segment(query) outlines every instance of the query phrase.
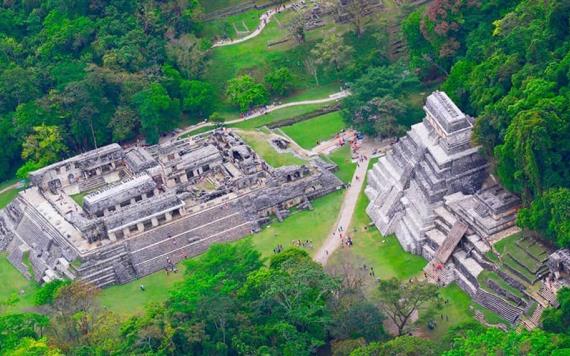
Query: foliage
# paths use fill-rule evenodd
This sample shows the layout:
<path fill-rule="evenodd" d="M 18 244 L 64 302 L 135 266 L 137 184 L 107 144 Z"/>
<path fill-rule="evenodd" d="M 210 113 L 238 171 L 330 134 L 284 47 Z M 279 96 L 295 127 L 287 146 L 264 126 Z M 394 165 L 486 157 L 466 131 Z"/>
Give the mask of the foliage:
<path fill-rule="evenodd" d="M 460 0 L 437 0 L 432 2 L 424 9 L 419 9 L 410 14 L 402 24 L 402 31 L 408 45 L 411 65 L 420 71 L 421 76 L 428 79 L 446 76 L 455 59 L 465 53 L 469 44 L 482 32 L 489 31 L 493 22 L 516 4 L 515 0 L 472 1 Z"/>
<path fill-rule="evenodd" d="M 100 2 L 58 0 L 54 1 L 9 1 L 2 4 L 0 12 L 0 144 L 4 148 L 0 153 L 0 180 L 9 177 L 23 163 L 20 158 L 22 145 L 38 126 L 57 126 L 64 145 L 74 154 L 118 140 L 130 140 L 140 133 L 142 117 L 134 114 L 135 105 L 132 100 L 135 93 L 163 80 L 164 74 L 161 69 L 167 64 L 186 75 L 183 79 L 195 79 L 203 69 L 207 53 L 203 41 L 195 37 L 201 26 L 195 19 L 202 12 L 198 1 L 114 0 Z M 40 166 L 39 162 L 30 160 L 20 175 Z M 174 115 L 170 120 L 177 122 L 178 116 Z"/>
<path fill-rule="evenodd" d="M 372 99 L 356 110 L 353 115 L 353 122 L 355 126 L 360 128 L 364 132 L 368 134 L 375 134 L 381 138 L 401 137 L 406 131 L 406 127 L 398 123 L 398 118 L 401 118 L 405 113 L 405 107 L 400 101 L 389 96 L 385 97 L 377 98 Z"/>
<path fill-rule="evenodd" d="M 353 356 L 370 356 L 393 355 L 418 356 L 424 356 L 436 355 L 438 354 L 436 346 L 433 342 L 419 337 L 409 336 L 400 336 L 384 343 L 374 342 L 353 351 L 350 355 Z"/>
<path fill-rule="evenodd" d="M 81 282 L 76 282 L 59 288 L 57 297 L 50 307 L 50 322 L 47 332 L 50 340 L 65 353 L 105 353 L 117 347 L 118 343 L 119 319 L 109 311 L 102 310 L 98 305 L 95 299 L 98 293 L 97 289 Z"/>
<path fill-rule="evenodd" d="M 383 310 L 386 315 L 396 326 L 398 330 L 398 335 L 402 335 L 405 329 L 408 325 L 412 314 L 422 306 L 437 298 L 437 286 L 426 282 L 419 282 L 415 283 L 401 282 L 394 278 L 389 280 L 382 280 L 379 284 L 378 288 L 379 294 L 378 298 Z"/>
<path fill-rule="evenodd" d="M 549 355 L 556 351 L 561 355 L 567 353 L 569 344 L 567 338 L 563 336 L 554 334 L 550 334 L 538 329 L 531 331 L 514 331 L 504 332 L 495 328 L 490 328 L 483 331 L 477 331 L 471 330 L 462 335 L 457 336 L 454 340 L 452 350 L 445 352 L 444 355 L 449 356 L 460 355 L 483 354 L 495 354 L 499 353 L 507 355 L 519 355 L 523 354 L 530 355 L 536 354 Z"/>
<path fill-rule="evenodd" d="M 177 100 L 172 100 L 165 89 L 161 84 L 155 83 L 148 88 L 136 93 L 133 97 L 133 102 L 136 107 L 141 120 L 141 126 L 148 144 L 157 144 L 161 133 L 171 130 L 175 127 L 176 121 L 179 115 L 179 104 Z"/>
<path fill-rule="evenodd" d="M 283 96 L 290 92 L 293 87 L 293 78 L 291 73 L 288 68 L 282 67 L 272 71 L 265 76 L 265 82 L 267 89 L 272 95 Z"/>
<path fill-rule="evenodd" d="M 404 127 L 400 122 L 405 118 L 412 115 L 411 111 L 403 105 L 400 100 L 409 92 L 418 88 L 419 84 L 417 77 L 407 72 L 399 65 L 372 67 L 351 86 L 352 95 L 343 102 L 343 115 L 347 121 L 359 130 L 371 135 L 377 135 L 384 137 L 398 136 L 404 131 Z"/>
<path fill-rule="evenodd" d="M 570 189 L 566 188 L 560 188 L 547 191 L 531 203 L 530 207 L 521 209 L 517 216 L 517 224 L 522 227 L 541 232 L 546 237 L 561 247 L 570 247 Z"/>
<path fill-rule="evenodd" d="M 18 171 L 18 176 L 24 178 L 30 170 L 34 170 L 50 164 L 59 160 L 63 153 L 67 152 L 67 148 L 64 144 L 58 126 L 49 126 L 41 125 L 33 128 L 33 133 L 29 135 L 23 143 L 22 152 L 22 158 L 28 160 L 27 164 Z"/>
<path fill-rule="evenodd" d="M 265 104 L 268 102 L 268 96 L 267 91 L 263 85 L 254 81 L 252 77 L 248 75 L 245 75 L 229 80 L 227 86 L 226 95 L 231 103 L 239 107 L 242 113 L 255 106 Z"/>
<path fill-rule="evenodd" d="M 52 304 L 56 298 L 60 289 L 70 284 L 71 282 L 67 280 L 60 280 L 59 279 L 46 283 L 37 291 L 34 297 L 34 304 L 40 306 L 38 305 Z"/>
<path fill-rule="evenodd" d="M 180 85 L 182 100 L 182 110 L 201 117 L 208 117 L 212 112 L 214 105 L 215 98 L 212 86 L 206 82 L 195 80 L 189 81 L 182 81 Z"/>
<path fill-rule="evenodd" d="M 562 333 L 570 336 L 570 288 L 565 287 L 559 290 L 557 294 L 557 299 L 560 305 L 559 308 L 549 308 L 544 311 L 542 315 L 542 328 L 546 331 L 554 333 Z"/>
<path fill-rule="evenodd" d="M 331 34 L 318 43 L 311 52 L 315 58 L 315 62 L 318 64 L 334 70 L 338 72 L 349 61 L 354 50 L 351 46 L 344 43 L 343 37 L 342 37 L 335 33 L 331 33 Z"/>
<path fill-rule="evenodd" d="M 39 314 L 29 313 L 21 314 L 4 315 L 0 316 L 0 350 L 3 354 L 7 350 L 17 349 L 20 345 L 21 340 L 24 338 L 28 338 L 39 339 L 49 322 L 48 317 Z"/>
<path fill-rule="evenodd" d="M 565 162 L 570 154 L 567 90 L 570 40 L 568 30 L 559 28 L 570 17 L 570 7 L 561 0 L 544 3 L 529 0 L 519 2 L 515 8 L 494 22 L 494 29 L 489 28 L 467 42 L 468 49 L 465 58 L 454 65 L 444 88 L 452 97 L 466 103 L 469 110 L 479 117 L 476 123 L 475 136 L 487 155 L 494 154 L 498 161 L 498 172 L 502 182 L 509 188 L 522 194 L 527 203 L 548 189 L 568 185 L 570 173 Z"/>

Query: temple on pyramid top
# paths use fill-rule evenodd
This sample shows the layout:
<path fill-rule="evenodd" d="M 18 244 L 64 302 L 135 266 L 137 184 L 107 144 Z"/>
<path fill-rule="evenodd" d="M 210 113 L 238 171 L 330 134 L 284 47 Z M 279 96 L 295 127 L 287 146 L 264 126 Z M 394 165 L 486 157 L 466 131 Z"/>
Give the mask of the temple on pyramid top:
<path fill-rule="evenodd" d="M 429 96 L 424 107 L 425 117 L 422 122 L 412 126 L 411 130 L 395 144 L 391 152 L 380 158 L 369 174 L 369 184 L 365 191 L 370 200 L 367 212 L 383 234 L 395 233 L 405 250 L 419 254 L 426 255 L 430 251 L 423 251 L 422 242 L 425 238 L 425 232 L 433 225 L 434 209 L 443 204 L 444 196 L 459 192 L 472 195 L 480 188 L 486 176 L 487 163 L 479 154 L 479 148 L 471 145 L 473 119 L 461 111 L 444 92 L 436 91 Z"/>
<path fill-rule="evenodd" d="M 515 224 L 516 214 L 520 204 L 519 198 L 502 188 L 494 178 L 487 173 L 488 164 L 479 153 L 479 147 L 472 145 L 471 138 L 474 119 L 461 111 L 444 92 L 436 91 L 427 98 L 424 106 L 425 116 L 422 122 L 416 124 L 383 155 L 368 173 L 368 184 L 365 191 L 370 201 L 366 211 L 383 235 L 394 234 L 406 251 L 421 255 L 429 261 L 423 272 L 426 279 L 443 286 L 454 281 L 478 303 L 494 311 L 513 324 L 521 322 L 533 324 L 523 316 L 532 308 L 533 302 L 542 305 L 533 315 L 533 320 L 539 317 L 541 308 L 548 306 L 547 297 L 531 297 L 523 293 L 517 296 L 497 284 L 494 280 L 501 280 L 513 290 L 523 291 L 536 289 L 548 268 L 544 263 L 545 254 L 538 258 L 541 262 L 529 272 L 535 277 L 524 276 L 514 268 L 505 270 L 486 257 L 494 252 L 490 247 L 496 242 L 519 233 L 520 229 Z M 521 240 L 516 242 L 523 246 L 529 242 Z"/>

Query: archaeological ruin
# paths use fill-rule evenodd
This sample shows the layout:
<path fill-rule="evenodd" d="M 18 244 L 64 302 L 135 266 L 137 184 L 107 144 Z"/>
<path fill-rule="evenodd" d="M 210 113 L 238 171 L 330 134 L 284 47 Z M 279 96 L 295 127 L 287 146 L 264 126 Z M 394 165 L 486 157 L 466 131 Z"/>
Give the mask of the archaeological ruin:
<path fill-rule="evenodd" d="M 395 234 L 404 250 L 423 256 L 429 261 L 423 275 L 429 280 L 442 286 L 455 282 L 477 302 L 495 312 L 510 323 L 521 323 L 528 328 L 535 327 L 544 308 L 556 302 L 544 280 L 548 273 L 548 249 L 536 241 L 524 238 L 515 224 L 516 214 L 520 204 L 519 199 L 501 187 L 488 172 L 488 164 L 479 153 L 479 147 L 472 146 L 471 137 L 474 119 L 461 111 L 444 92 L 436 91 L 427 98 L 424 108 L 425 116 L 422 122 L 412 126 L 405 137 L 401 138 L 386 155 L 382 156 L 369 172 L 366 193 L 370 201 L 367 212 L 380 232 L 385 235 Z M 498 245 L 505 246 L 500 252 Z"/>
<path fill-rule="evenodd" d="M 58 278 L 79 279 L 101 287 L 125 283 L 157 271 L 171 267 L 180 260 L 200 253 L 213 243 L 236 240 L 257 231 L 274 217 L 281 220 L 287 217 L 292 207 L 311 209 L 311 200 L 343 187 L 343 183 L 332 173 L 336 167 L 332 164 L 316 159 L 302 166 L 271 167 L 238 136 L 230 130 L 219 129 L 209 134 L 147 147 L 124 148 L 117 144 L 105 146 L 51 165 L 30 174 L 31 186 L 20 193 L 16 199 L 0 212 L 0 250 L 5 250 L 11 263 L 26 276 L 43 283 Z"/>

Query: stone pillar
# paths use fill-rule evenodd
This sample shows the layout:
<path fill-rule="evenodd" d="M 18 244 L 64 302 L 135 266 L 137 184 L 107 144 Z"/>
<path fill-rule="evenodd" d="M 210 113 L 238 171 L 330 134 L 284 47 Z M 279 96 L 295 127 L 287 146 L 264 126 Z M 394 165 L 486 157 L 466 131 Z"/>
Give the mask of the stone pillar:
<path fill-rule="evenodd" d="M 171 212 L 166 212 L 165 215 L 166 221 L 170 221 L 172 220 L 172 216 Z"/>
<path fill-rule="evenodd" d="M 151 222 L 153 227 L 155 227 L 159 225 L 158 219 L 156 217 L 152 217 L 154 218 L 151 218 Z"/>
<path fill-rule="evenodd" d="M 109 239 L 114 242 L 115 241 L 117 240 L 114 232 L 112 232 L 108 234 Z"/>
<path fill-rule="evenodd" d="M 98 169 L 97 167 L 95 171 L 97 176 L 101 175 L 102 173 L 102 169 L 99 167 Z"/>
<path fill-rule="evenodd" d="M 131 204 L 135 204 L 136 203 L 135 198 L 131 198 L 130 201 Z"/>
<path fill-rule="evenodd" d="M 131 236 L 129 235 L 131 234 L 130 231 L 128 227 L 127 228 L 123 228 L 123 233 L 125 237 Z"/>
<path fill-rule="evenodd" d="M 118 205 L 115 205 L 115 211 L 122 209 L 121 208 L 120 204 L 116 204 Z"/>
<path fill-rule="evenodd" d="M 137 228 L 139 232 L 143 232 L 145 231 L 144 224 L 142 223 L 137 223 Z"/>

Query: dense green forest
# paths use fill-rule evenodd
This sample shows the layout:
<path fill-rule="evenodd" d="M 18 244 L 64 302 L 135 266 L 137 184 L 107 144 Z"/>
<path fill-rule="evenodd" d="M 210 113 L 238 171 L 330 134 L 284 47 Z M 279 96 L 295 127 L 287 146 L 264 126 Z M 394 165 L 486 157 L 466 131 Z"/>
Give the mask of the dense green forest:
<path fill-rule="evenodd" d="M 4 149 L 0 152 L 0 179 L 6 179 L 27 160 L 20 176 L 24 177 L 27 171 L 52 162 L 66 153 L 72 154 L 116 141 L 130 140 L 142 132 L 150 143 L 156 142 L 160 133 L 175 128 L 182 112 L 188 115 L 206 117 L 213 100 L 208 84 L 195 79 L 201 74 L 210 44 L 194 36 L 201 26 L 195 19 L 201 8 L 197 1 L 87 1 L 5 1 L 0 8 L 0 41 L 1 45 L 0 76 L 0 143 Z M 64 147 L 54 151 L 55 157 L 36 157 L 22 153 L 22 145 L 28 138 L 32 142 L 58 142 Z M 39 126 L 52 127 L 51 133 L 34 131 Z"/>
<path fill-rule="evenodd" d="M 418 105 L 412 105 L 418 93 L 435 87 L 446 91 L 465 112 L 477 118 L 475 137 L 503 185 L 522 197 L 524 205 L 517 223 L 562 247 L 570 247 L 570 2 L 563 0 L 437 0 L 408 14 L 401 27 L 407 46 L 407 55 L 394 62 L 387 56 L 386 24 L 373 24 L 338 35 L 330 33 L 309 45 L 303 28 L 290 28 L 301 43 L 288 54 L 308 58 L 292 63 L 275 56 L 263 75 L 243 71 L 221 83 L 208 79 L 207 65 L 211 57 L 212 36 L 202 18 L 206 4 L 197 1 L 123 0 L 5 0 L 0 6 L 0 151 L 0 181 L 20 175 L 65 157 L 116 141 L 126 142 L 144 138 L 149 143 L 157 142 L 161 134 L 185 124 L 208 118 L 223 120 L 214 111 L 220 99 L 240 112 L 289 94 L 299 79 L 297 69 L 306 68 L 306 78 L 349 84 L 353 95 L 342 102 L 342 116 L 360 131 L 381 137 L 399 136 L 423 115 Z M 527 332 L 492 330 L 471 322 L 449 330 L 441 342 L 406 335 L 408 319 L 400 312 L 411 307 L 401 302 L 420 295 L 437 306 L 441 301 L 437 291 L 428 285 L 387 280 L 378 283 L 375 303 L 368 301 L 354 275 L 330 276 L 303 251 L 287 250 L 266 262 L 247 242 L 214 247 L 198 259 L 188 261 L 184 279 L 165 302 L 148 308 L 144 315 L 124 319 L 99 306 L 95 297 L 98 292 L 87 285 L 56 282 L 42 287 L 36 301 L 41 313 L 0 315 L 0 354 L 29 355 L 90 354 L 243 354 L 300 355 L 317 353 L 341 355 L 376 355 L 567 354 L 570 347 L 570 292 L 565 288 L 559 293 L 560 309 L 549 309 L 544 312 L 542 329 Z M 382 326 L 388 318 L 401 327 L 399 337 L 391 338 Z M 10 300 L 0 303 L 0 313 Z M 223 99 L 216 91 L 223 86 Z"/>

